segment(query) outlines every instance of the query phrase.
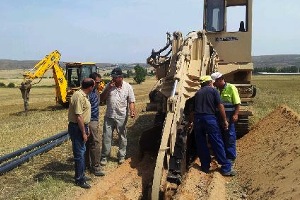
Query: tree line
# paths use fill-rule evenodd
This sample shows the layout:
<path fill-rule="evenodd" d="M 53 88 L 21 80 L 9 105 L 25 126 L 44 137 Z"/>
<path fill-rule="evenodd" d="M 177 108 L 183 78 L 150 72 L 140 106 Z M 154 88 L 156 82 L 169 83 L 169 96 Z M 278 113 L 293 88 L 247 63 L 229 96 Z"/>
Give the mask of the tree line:
<path fill-rule="evenodd" d="M 300 66 L 290 66 L 286 67 L 266 67 L 254 68 L 253 72 L 256 73 L 261 72 L 278 73 L 299 73 L 299 70 Z"/>
<path fill-rule="evenodd" d="M 134 70 L 129 69 L 129 70 L 126 71 L 126 73 L 123 73 L 123 77 L 126 78 L 133 78 L 136 83 L 139 84 L 140 84 L 145 81 L 147 75 L 148 76 L 154 76 L 155 74 L 156 73 L 152 70 L 149 72 L 147 72 L 147 69 L 143 67 L 138 64 L 134 67 Z M 109 73 L 106 73 L 102 76 L 108 77 L 112 74 Z"/>

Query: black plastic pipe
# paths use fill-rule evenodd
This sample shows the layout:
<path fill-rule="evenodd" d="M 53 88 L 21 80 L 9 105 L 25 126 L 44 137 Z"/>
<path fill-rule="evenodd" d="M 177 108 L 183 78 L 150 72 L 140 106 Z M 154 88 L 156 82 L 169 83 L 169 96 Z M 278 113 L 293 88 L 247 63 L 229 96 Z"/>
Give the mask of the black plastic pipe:
<path fill-rule="evenodd" d="M 31 150 L 43 145 L 50 142 L 50 141 L 55 140 L 59 138 L 68 134 L 68 132 L 66 131 L 60 133 L 50 137 L 37 142 L 26 147 L 20 149 L 16 151 L 5 155 L 1 157 L 0 158 L 0 165 L 3 162 L 13 158 L 22 154 L 26 152 L 32 151 Z"/>
<path fill-rule="evenodd" d="M 45 146 L 40 146 L 40 147 L 17 158 L 6 163 L 1 166 L 0 167 L 0 175 L 2 175 L 7 172 L 17 167 L 26 162 L 27 162 L 33 157 L 46 152 L 61 144 L 69 139 L 69 135 L 67 134 L 65 134 L 65 135 L 57 139 L 50 142 L 50 143 L 43 145 Z"/>

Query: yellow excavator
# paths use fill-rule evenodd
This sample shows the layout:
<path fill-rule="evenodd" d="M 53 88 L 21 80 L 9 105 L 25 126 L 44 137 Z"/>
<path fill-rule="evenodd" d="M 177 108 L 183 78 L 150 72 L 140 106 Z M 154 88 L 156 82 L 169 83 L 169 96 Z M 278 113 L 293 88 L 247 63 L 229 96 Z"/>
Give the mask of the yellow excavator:
<path fill-rule="evenodd" d="M 23 74 L 24 79 L 19 88 L 20 88 L 24 102 L 24 107 L 26 114 L 28 110 L 29 93 L 35 79 L 41 79 L 37 82 L 33 84 L 39 83 L 43 77 L 43 76 L 48 70 L 52 70 L 53 74 L 53 78 L 55 82 L 56 94 L 56 102 L 60 104 L 65 107 L 68 107 L 70 99 L 72 95 L 76 90 L 80 89 L 80 84 L 83 79 L 87 77 L 94 72 L 98 72 L 99 70 L 95 63 L 89 62 L 74 62 L 66 63 L 66 68 L 65 73 L 63 68 L 59 64 L 61 54 L 56 50 L 46 56 L 34 66 L 34 68 Z M 100 82 L 98 90 L 101 91 L 104 86 L 104 82 Z"/>

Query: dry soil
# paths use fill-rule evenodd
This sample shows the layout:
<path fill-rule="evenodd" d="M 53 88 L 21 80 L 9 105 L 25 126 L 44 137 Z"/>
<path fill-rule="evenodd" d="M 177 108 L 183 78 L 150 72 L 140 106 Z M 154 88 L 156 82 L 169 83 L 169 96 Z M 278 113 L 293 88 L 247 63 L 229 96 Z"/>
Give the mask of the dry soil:
<path fill-rule="evenodd" d="M 232 200 L 239 199 L 300 199 L 300 137 L 300 117 L 286 106 L 282 106 L 275 110 L 253 127 L 251 131 L 237 142 L 238 156 L 235 166 L 238 175 L 234 177 L 224 177 L 216 170 L 208 174 L 199 171 L 200 164 L 198 160 L 191 166 L 183 182 L 172 199 L 192 200 L 195 199 L 228 199 Z M 79 191 L 75 194 L 75 198 L 80 199 L 146 199 L 149 186 L 152 176 L 155 163 L 155 159 L 148 155 L 141 161 L 134 157 L 127 159 L 125 163 L 111 171 L 104 177 L 94 181 L 91 189 Z"/>

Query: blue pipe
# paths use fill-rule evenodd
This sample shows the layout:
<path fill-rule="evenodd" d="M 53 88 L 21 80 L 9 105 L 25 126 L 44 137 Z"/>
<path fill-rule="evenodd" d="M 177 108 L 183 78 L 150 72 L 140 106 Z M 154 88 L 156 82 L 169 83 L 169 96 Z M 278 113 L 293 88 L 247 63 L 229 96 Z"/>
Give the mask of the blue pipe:
<path fill-rule="evenodd" d="M 16 151 L 5 155 L 1 157 L 0 158 L 0 164 L 5 161 L 11 159 L 24 153 L 27 152 L 31 151 L 33 149 L 43 145 L 50 142 L 51 141 L 59 138 L 63 136 L 68 134 L 67 130 L 58 134 L 42 140 L 28 146 L 20 149 Z"/>
<path fill-rule="evenodd" d="M 59 138 L 54 140 L 49 143 L 36 149 L 21 156 L 20 157 L 10 161 L 0 166 L 0 175 L 2 175 L 7 172 L 17 167 L 26 162 L 27 162 L 33 157 L 46 152 L 61 144 L 69 139 L 69 135 L 67 134 L 62 134 L 64 135 Z"/>

